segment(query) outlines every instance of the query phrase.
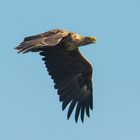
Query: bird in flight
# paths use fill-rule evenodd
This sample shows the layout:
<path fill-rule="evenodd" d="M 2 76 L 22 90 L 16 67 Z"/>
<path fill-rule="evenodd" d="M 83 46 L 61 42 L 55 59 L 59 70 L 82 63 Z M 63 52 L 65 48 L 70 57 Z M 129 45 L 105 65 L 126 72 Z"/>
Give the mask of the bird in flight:
<path fill-rule="evenodd" d="M 90 112 L 93 108 L 93 104 L 92 73 L 92 67 L 90 63 L 83 57 L 79 50 L 79 47 L 90 44 L 95 43 L 96 43 L 96 38 L 88 36 L 82 36 L 74 32 L 72 32 L 60 29 L 55 29 L 44 33 L 28 37 L 25 38 L 23 42 L 19 43 L 21 44 L 15 48 L 20 54 L 20 52 L 24 53 L 31 52 L 39 52 L 40 55 L 43 56 L 42 60 L 43 60 L 48 71 L 49 75 L 50 75 L 54 82 L 54 88 L 57 89 L 57 94 L 59 95 L 59 99 L 62 104 L 62 110 L 63 110 L 69 105 L 67 116 L 67 119 L 69 119 L 75 107 L 75 121 L 77 122 L 80 114 L 81 120 L 83 123 L 84 121 L 84 117 L 85 113 L 89 118 L 90 116 Z"/>

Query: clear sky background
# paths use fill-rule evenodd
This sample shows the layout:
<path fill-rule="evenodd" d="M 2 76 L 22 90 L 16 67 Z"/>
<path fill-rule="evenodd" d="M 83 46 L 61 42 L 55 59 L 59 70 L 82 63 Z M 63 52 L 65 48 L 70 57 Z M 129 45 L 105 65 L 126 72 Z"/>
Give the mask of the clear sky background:
<path fill-rule="evenodd" d="M 0 64 L 0 140 L 54 140 L 58 139 L 65 140 L 73 140 L 77 139 L 86 140 L 140 140 L 140 0 L 69 0 L 71 1 L 63 0 L 10 0 L 0 0 Z M 94 74 L 93 78 L 94 82 L 94 108 L 91 114 L 91 119 L 85 118 L 85 122 L 83 125 L 80 121 L 76 124 L 72 115 L 68 122 L 66 118 L 67 110 L 63 112 L 61 110 L 61 104 L 58 99 L 56 92 L 53 87 L 53 82 L 48 75 L 40 56 L 34 53 L 29 53 L 25 55 L 17 54 L 13 48 L 21 42 L 25 36 L 28 36 L 44 32 L 55 28 L 62 28 L 77 32 L 83 35 L 91 35 L 97 37 L 97 44 L 86 46 L 80 49 L 82 52 L 94 66 Z"/>

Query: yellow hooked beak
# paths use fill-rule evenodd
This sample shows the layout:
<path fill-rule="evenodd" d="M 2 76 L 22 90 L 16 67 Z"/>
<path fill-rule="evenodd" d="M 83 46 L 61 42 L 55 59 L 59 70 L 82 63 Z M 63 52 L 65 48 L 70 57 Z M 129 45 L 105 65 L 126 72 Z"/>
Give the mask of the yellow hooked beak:
<path fill-rule="evenodd" d="M 96 38 L 95 37 L 91 37 L 92 42 L 95 44 L 96 44 Z"/>

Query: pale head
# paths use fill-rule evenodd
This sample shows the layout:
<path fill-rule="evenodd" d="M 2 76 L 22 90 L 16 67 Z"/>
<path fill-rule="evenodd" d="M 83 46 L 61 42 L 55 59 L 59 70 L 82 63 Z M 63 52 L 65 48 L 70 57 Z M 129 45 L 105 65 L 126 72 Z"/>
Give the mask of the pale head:
<path fill-rule="evenodd" d="M 74 32 L 70 33 L 70 37 L 69 35 L 70 38 L 66 38 L 69 40 L 65 40 L 66 45 L 68 49 L 69 50 L 73 50 L 79 47 L 94 43 L 95 45 L 96 41 L 96 38 L 94 37 L 89 36 L 85 36 L 85 37 L 80 35 L 76 33 L 72 33 Z"/>

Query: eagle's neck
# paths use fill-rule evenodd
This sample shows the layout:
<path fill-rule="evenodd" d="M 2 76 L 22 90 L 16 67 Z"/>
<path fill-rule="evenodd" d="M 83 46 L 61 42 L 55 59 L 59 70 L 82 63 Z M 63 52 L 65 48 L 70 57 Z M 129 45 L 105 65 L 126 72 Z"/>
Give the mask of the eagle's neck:
<path fill-rule="evenodd" d="M 84 39 L 84 37 L 77 34 L 72 34 L 69 39 L 68 37 L 65 41 L 65 46 L 66 46 L 68 50 L 72 50 L 76 49 L 81 46 L 87 45 L 87 44 Z"/>

